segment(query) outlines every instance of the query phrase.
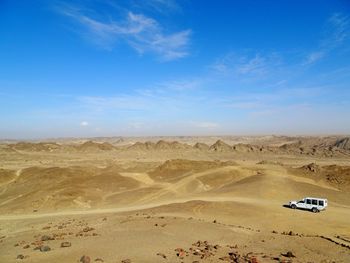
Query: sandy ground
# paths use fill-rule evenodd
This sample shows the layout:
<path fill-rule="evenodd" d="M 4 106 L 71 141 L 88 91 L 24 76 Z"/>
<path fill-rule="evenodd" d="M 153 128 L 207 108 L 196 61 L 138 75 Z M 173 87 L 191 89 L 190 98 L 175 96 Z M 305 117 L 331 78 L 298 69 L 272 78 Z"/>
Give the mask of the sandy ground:
<path fill-rule="evenodd" d="M 172 149 L 152 151 L 126 149 L 117 151 L 57 152 L 19 151 L 11 152 L 0 152 L 0 262 L 79 262 L 84 254 L 93 262 L 350 262 L 350 194 L 346 167 L 350 165 L 350 158 L 346 156 L 327 157 L 272 153 L 268 154 L 254 153 L 215 152 Z M 290 209 L 283 206 L 290 200 L 297 200 L 307 196 L 326 197 L 329 201 L 329 208 L 319 213 Z M 304 170 L 300 167 L 310 163 L 317 163 L 323 172 Z M 268 143 L 280 144 L 281 138 L 274 142 L 270 137 Z M 329 179 L 329 170 L 335 177 Z M 195 143 L 190 139 L 186 139 L 186 143 Z"/>

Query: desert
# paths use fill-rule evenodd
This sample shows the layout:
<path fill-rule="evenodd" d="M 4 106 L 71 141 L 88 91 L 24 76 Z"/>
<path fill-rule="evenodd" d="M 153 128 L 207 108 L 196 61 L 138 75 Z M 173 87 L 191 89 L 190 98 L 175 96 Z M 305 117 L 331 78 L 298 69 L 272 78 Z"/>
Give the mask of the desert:
<path fill-rule="evenodd" d="M 51 141 L 1 142 L 0 180 L 0 262 L 348 262 L 350 258 L 350 163 L 349 138 L 339 136 L 315 137 L 262 136 L 244 137 L 136 137 L 77 139 Z M 318 213 L 285 207 L 289 200 L 298 200 L 307 196 L 323 197 L 328 199 L 329 205 L 326 210 Z"/>
<path fill-rule="evenodd" d="M 0 263 L 335 263 L 350 263 L 350 0 L 319 1 L 315 0 L 234 0 L 209 1 L 177 0 L 41 0 L 22 1 L 0 0 Z"/>

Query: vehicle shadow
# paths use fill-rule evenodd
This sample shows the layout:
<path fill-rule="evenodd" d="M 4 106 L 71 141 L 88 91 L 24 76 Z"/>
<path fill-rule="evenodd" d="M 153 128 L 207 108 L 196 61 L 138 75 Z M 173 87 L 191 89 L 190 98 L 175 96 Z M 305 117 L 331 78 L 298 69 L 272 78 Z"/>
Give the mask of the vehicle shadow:
<path fill-rule="evenodd" d="M 298 208 L 293 209 L 293 208 L 286 204 L 281 205 L 285 208 L 287 208 L 293 210 L 300 210 L 310 212 L 312 213 L 312 211 L 308 209 Z"/>

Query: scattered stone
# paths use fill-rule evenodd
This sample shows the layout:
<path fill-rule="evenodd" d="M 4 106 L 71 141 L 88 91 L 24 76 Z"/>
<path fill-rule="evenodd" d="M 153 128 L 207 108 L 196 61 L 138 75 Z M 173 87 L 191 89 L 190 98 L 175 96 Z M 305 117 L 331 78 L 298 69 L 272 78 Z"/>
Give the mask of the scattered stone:
<path fill-rule="evenodd" d="M 100 258 L 96 258 L 95 261 L 96 262 L 104 262 L 104 260 Z"/>
<path fill-rule="evenodd" d="M 30 244 L 29 246 L 28 244 L 24 246 L 23 249 L 25 249 L 30 248 Z"/>
<path fill-rule="evenodd" d="M 120 262 L 122 263 L 131 263 L 131 260 L 129 259 L 125 259 Z"/>
<path fill-rule="evenodd" d="M 24 255 L 20 254 L 18 256 L 17 254 L 17 259 L 24 259 L 25 258 Z"/>
<path fill-rule="evenodd" d="M 94 228 L 90 227 L 85 227 L 83 230 L 83 232 L 87 232 L 95 230 Z"/>
<path fill-rule="evenodd" d="M 48 246 L 41 246 L 40 249 L 41 252 L 47 252 L 51 250 L 52 249 Z"/>
<path fill-rule="evenodd" d="M 157 255 L 163 257 L 165 260 L 167 258 L 165 254 L 161 253 L 157 253 Z"/>
<path fill-rule="evenodd" d="M 217 223 L 217 222 L 216 218 L 214 221 L 213 219 L 213 223 Z"/>
<path fill-rule="evenodd" d="M 83 263 L 90 263 L 91 261 L 90 257 L 85 255 L 84 255 L 80 258 L 80 262 Z"/>
<path fill-rule="evenodd" d="M 184 249 L 180 248 L 176 248 L 175 251 L 176 253 L 177 251 L 176 255 L 181 258 L 182 258 L 187 255 L 186 254 L 186 253 Z"/>
<path fill-rule="evenodd" d="M 16 247 L 20 245 L 17 243 L 13 245 Z"/>
<path fill-rule="evenodd" d="M 47 235 L 43 235 L 41 238 L 41 242 L 42 241 L 54 240 L 54 238 Z"/>
<path fill-rule="evenodd" d="M 274 234 L 278 234 L 278 232 L 274 230 L 271 232 Z"/>
<path fill-rule="evenodd" d="M 296 256 L 290 251 L 288 251 L 284 254 L 281 254 L 281 255 L 289 258 L 294 257 Z"/>
<path fill-rule="evenodd" d="M 71 242 L 69 242 L 65 241 L 67 242 L 62 242 L 61 245 L 62 248 L 67 247 L 71 247 Z"/>

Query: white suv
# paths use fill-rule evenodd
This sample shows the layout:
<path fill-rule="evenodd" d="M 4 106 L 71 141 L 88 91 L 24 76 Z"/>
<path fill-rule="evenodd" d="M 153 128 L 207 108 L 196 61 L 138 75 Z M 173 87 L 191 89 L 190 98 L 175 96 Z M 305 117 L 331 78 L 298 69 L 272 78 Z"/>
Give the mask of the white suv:
<path fill-rule="evenodd" d="M 310 210 L 315 213 L 325 209 L 327 207 L 328 203 L 327 199 L 321 198 L 307 197 L 299 201 L 290 201 L 289 203 L 289 207 L 293 209 L 299 208 L 300 209 L 305 209 Z"/>

